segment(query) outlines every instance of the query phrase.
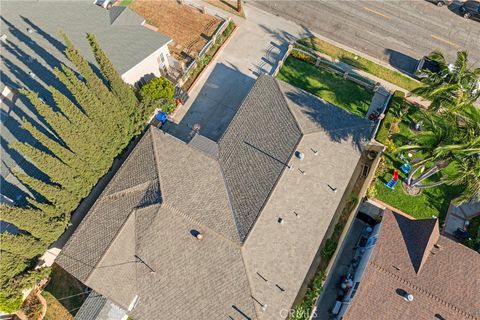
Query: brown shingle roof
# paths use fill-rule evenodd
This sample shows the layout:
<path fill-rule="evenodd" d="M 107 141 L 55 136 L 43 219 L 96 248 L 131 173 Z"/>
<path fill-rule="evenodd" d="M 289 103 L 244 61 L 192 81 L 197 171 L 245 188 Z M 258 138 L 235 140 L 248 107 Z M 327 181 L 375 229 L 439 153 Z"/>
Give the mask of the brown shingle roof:
<path fill-rule="evenodd" d="M 480 261 L 480 254 L 439 234 L 437 244 L 430 246 L 432 241 L 437 236 L 430 237 L 424 236 L 430 232 L 435 235 L 436 226 L 432 229 L 432 221 L 413 220 L 400 214 L 387 211 L 384 215 L 377 243 L 359 288 L 344 318 L 345 320 L 382 319 L 396 319 L 400 320 L 421 319 L 478 319 L 480 315 L 480 275 L 479 271 Z M 413 295 L 414 300 L 410 302 L 406 301 L 400 294 L 405 291 Z M 407 247 L 416 245 L 423 247 L 412 254 Z M 420 236 L 420 241 L 408 239 L 416 235 Z M 419 272 L 415 271 L 419 265 L 418 260 L 422 260 Z M 415 262 L 411 264 L 413 255 Z"/>

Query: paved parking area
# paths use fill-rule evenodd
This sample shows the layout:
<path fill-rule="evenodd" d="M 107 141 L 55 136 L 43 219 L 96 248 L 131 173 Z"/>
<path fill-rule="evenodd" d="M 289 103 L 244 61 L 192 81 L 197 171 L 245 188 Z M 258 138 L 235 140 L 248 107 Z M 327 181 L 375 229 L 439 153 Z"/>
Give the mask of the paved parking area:
<path fill-rule="evenodd" d="M 189 94 L 190 97 L 175 115 L 174 120 L 179 126 L 191 128 L 195 125 L 200 127 L 201 134 L 215 141 L 219 139 L 235 114 L 244 98 L 251 88 L 259 74 L 264 73 L 271 74 L 287 50 L 288 42 L 298 37 L 306 35 L 305 31 L 299 26 L 280 18 L 253 7 L 245 6 L 245 11 L 249 20 L 233 17 L 238 27 L 227 45 L 197 81 L 196 85 Z M 208 6 L 208 10 L 226 15 L 215 8 Z"/>

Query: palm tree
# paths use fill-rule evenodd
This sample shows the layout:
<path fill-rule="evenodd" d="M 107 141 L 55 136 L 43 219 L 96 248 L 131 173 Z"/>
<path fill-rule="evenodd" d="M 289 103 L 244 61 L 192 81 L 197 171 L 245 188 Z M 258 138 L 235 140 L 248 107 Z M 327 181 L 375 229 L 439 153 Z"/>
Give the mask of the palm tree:
<path fill-rule="evenodd" d="M 412 92 L 421 95 L 431 100 L 431 109 L 436 110 L 443 108 L 451 110 L 457 110 L 469 105 L 476 101 L 480 96 L 480 68 L 472 69 L 468 67 L 468 55 L 466 51 L 461 51 L 457 52 L 457 58 L 453 64 L 449 64 L 443 54 L 439 51 L 434 51 L 427 57 L 437 62 L 440 68 L 439 72 L 426 71 L 427 76 L 421 81 L 425 84 Z"/>
<path fill-rule="evenodd" d="M 431 188 L 442 184 L 461 185 L 466 188 L 459 201 L 466 201 L 473 198 L 480 199 L 480 109 L 470 106 L 458 112 L 446 113 L 424 113 L 424 129 L 413 137 L 413 144 L 400 147 L 398 151 L 414 150 L 423 154 L 423 159 L 415 164 L 405 181 L 407 191 L 414 192 L 424 188 Z M 444 174 L 441 180 L 434 182 L 427 182 L 429 178 L 451 165 L 455 168 L 450 175 Z"/>

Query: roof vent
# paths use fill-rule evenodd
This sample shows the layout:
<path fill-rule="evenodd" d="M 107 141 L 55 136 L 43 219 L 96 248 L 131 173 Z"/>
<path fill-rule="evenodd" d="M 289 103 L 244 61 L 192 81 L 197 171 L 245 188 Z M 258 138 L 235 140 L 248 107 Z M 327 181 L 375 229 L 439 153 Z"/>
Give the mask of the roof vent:
<path fill-rule="evenodd" d="M 311 149 L 311 150 L 315 156 L 318 156 L 318 150 L 316 150 L 312 148 Z"/>
<path fill-rule="evenodd" d="M 277 221 L 278 224 L 283 224 L 284 222 L 283 218 L 279 217 Z"/>
<path fill-rule="evenodd" d="M 305 156 L 304 155 L 302 152 L 298 151 L 297 152 L 296 150 L 295 155 L 299 160 L 303 160 Z"/>
<path fill-rule="evenodd" d="M 28 29 L 26 29 L 28 33 L 32 34 L 34 31 L 32 28 L 28 27 L 26 28 Z"/>
<path fill-rule="evenodd" d="M 405 292 L 404 296 L 403 296 L 406 301 L 411 302 L 415 299 L 414 298 L 413 295 L 407 292 Z"/>
<path fill-rule="evenodd" d="M 204 237 L 203 234 L 201 234 L 198 230 L 194 230 L 194 229 L 190 231 L 191 235 L 197 239 L 199 240 L 203 240 Z"/>

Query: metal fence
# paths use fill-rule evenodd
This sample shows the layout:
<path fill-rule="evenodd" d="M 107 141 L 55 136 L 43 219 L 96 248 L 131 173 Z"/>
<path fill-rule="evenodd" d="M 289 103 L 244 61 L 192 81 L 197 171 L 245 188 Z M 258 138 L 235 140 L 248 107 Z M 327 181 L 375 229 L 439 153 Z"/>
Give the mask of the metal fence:
<path fill-rule="evenodd" d="M 184 82 L 189 78 L 190 74 L 191 71 L 198 65 L 198 61 L 204 57 L 208 51 L 215 43 L 218 37 L 227 27 L 231 20 L 230 16 L 226 19 L 217 15 L 215 15 L 219 18 L 223 20 L 223 21 L 217 28 L 211 39 L 204 46 L 200 51 L 197 58 L 188 64 L 184 71 L 184 75 L 182 77 L 181 81 Z"/>
<path fill-rule="evenodd" d="M 351 70 L 346 70 L 340 65 L 330 57 L 326 56 L 320 56 L 317 52 L 313 53 L 311 49 L 297 43 L 288 52 L 295 51 L 307 55 L 314 59 L 315 59 L 315 66 L 324 68 L 332 72 L 340 75 L 345 78 L 362 86 L 370 90 L 374 90 L 377 83 L 361 75 L 355 73 Z M 303 48 L 299 48 L 300 45 Z"/>

